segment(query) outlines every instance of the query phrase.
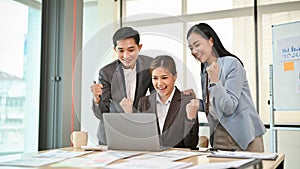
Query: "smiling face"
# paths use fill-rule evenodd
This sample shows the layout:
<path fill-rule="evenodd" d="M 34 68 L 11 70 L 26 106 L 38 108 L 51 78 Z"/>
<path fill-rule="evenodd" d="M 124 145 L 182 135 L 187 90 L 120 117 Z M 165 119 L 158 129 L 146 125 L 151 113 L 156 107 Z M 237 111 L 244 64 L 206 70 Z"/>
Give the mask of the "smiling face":
<path fill-rule="evenodd" d="M 175 86 L 175 83 L 177 76 L 172 74 L 168 69 L 162 67 L 158 67 L 152 71 L 152 82 L 155 89 L 159 95 L 162 101 L 166 101 L 168 99 L 172 92 Z"/>
<path fill-rule="evenodd" d="M 212 52 L 213 46 L 213 42 L 212 38 L 208 39 L 203 38 L 200 34 L 193 32 L 192 32 L 188 38 L 188 42 L 191 53 L 194 57 L 202 63 L 208 62 L 210 65 L 215 59 L 215 57 L 213 55 L 213 50 Z"/>
<path fill-rule="evenodd" d="M 127 69 L 133 69 L 137 59 L 140 51 L 142 47 L 142 45 L 141 44 L 137 45 L 134 38 L 128 38 L 126 39 L 118 40 L 117 43 L 116 47 L 114 48 L 119 60 L 120 60 L 123 65 L 124 68 Z"/>

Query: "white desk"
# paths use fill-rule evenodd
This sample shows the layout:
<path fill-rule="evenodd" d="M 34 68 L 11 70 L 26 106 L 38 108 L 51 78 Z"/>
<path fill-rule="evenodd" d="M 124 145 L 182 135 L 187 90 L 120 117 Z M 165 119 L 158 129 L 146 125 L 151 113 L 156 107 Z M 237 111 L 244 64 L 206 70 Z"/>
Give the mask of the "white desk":
<path fill-rule="evenodd" d="M 179 161 L 186 162 L 190 162 L 194 164 L 192 165 L 203 164 L 218 162 L 226 162 L 230 161 L 239 160 L 235 158 L 221 158 L 207 157 L 207 155 L 201 155 L 199 156 L 193 156 Z M 283 153 L 279 153 L 277 158 L 275 159 L 277 160 L 264 160 L 262 161 L 263 167 L 265 169 L 283 169 L 284 167 L 284 162 L 285 156 Z M 16 167 L 0 166 L 0 169 L 24 169 L 28 169 L 28 167 Z M 75 149 L 71 147 L 66 147 L 68 148 L 63 148 L 60 150 L 71 151 L 84 151 L 80 149 Z M 35 167 L 41 169 L 45 169 L 54 168 L 59 169 L 59 167 L 52 167 L 49 165 L 44 165 L 46 166 Z M 112 163 L 113 164 L 119 163 L 125 160 L 118 160 Z M 87 155 L 82 155 L 84 156 L 80 156 L 79 158 L 86 156 Z M 47 152 L 48 150 L 44 151 L 39 151 L 42 152 Z M 189 151 L 190 150 L 182 149 L 183 150 Z M 91 153 L 95 153 L 97 152 L 93 152 Z"/>

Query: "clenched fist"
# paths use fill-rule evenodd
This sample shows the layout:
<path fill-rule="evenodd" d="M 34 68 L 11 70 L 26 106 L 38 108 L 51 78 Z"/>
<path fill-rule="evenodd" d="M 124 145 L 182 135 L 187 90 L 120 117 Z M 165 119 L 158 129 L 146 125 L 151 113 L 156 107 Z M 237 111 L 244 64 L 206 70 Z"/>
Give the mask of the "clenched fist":
<path fill-rule="evenodd" d="M 100 96 L 102 95 L 102 91 L 103 85 L 101 84 L 95 84 L 95 81 L 93 85 L 92 84 L 90 88 L 94 98 L 94 101 L 97 105 L 100 101 Z"/>
<path fill-rule="evenodd" d="M 218 64 L 214 61 L 211 65 L 206 68 L 208 75 L 209 80 L 210 78 L 210 82 L 218 83 L 217 82 L 219 81 L 219 77 L 218 77 L 220 69 Z"/>
<path fill-rule="evenodd" d="M 199 100 L 197 99 L 192 99 L 186 106 L 187 119 L 191 120 L 196 118 L 197 116 L 199 105 Z"/>
<path fill-rule="evenodd" d="M 123 98 L 120 103 L 120 105 L 126 114 L 127 113 L 132 113 L 133 109 L 132 111 L 133 105 L 133 101 L 132 100 L 127 98 Z"/>

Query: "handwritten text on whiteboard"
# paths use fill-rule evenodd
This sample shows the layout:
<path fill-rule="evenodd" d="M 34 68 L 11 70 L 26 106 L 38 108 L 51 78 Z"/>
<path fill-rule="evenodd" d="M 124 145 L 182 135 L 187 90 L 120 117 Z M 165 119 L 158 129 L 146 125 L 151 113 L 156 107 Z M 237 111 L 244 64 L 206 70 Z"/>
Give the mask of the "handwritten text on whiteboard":
<path fill-rule="evenodd" d="M 278 57 L 282 58 L 279 60 L 283 61 L 296 60 L 300 59 L 300 36 L 296 36 L 298 37 L 292 37 L 278 40 L 277 43 L 278 50 L 277 57 Z"/>

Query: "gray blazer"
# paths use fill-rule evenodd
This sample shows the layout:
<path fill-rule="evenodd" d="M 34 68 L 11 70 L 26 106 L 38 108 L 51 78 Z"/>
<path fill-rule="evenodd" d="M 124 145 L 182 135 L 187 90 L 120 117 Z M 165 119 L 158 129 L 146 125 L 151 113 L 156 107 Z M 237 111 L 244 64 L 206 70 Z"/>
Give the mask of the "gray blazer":
<path fill-rule="evenodd" d="M 125 113 L 119 104 L 122 99 L 126 96 L 126 90 L 123 70 L 122 68 L 122 64 L 119 60 L 115 60 L 107 65 L 100 69 L 99 74 L 99 81 L 103 86 L 100 104 L 96 104 L 93 102 L 92 108 L 95 116 L 99 119 L 99 125 L 98 129 L 97 136 L 99 140 L 99 144 L 107 144 L 106 139 L 105 131 L 103 121 L 103 113 L 110 113 L 108 112 L 117 113 Z M 148 90 L 151 92 L 154 90 L 151 80 L 150 72 L 149 70 L 150 64 L 153 58 L 143 55 L 139 55 L 137 60 L 136 67 L 137 72 L 136 83 L 135 99 L 133 105 L 134 111 L 136 111 L 138 104 L 139 99 L 144 96 L 145 96 Z"/>
<path fill-rule="evenodd" d="M 216 112 L 217 120 L 214 120 L 210 113 L 207 117 L 210 128 L 210 133 L 212 134 L 219 123 L 219 121 L 222 125 L 232 137 L 240 147 L 240 148 L 244 150 L 248 147 L 249 143 L 253 141 L 257 136 L 262 136 L 266 131 L 264 125 L 259 116 L 253 103 L 247 78 L 246 77 L 246 72 L 244 68 L 236 58 L 229 56 L 218 58 L 217 62 L 220 68 L 219 77 L 219 82 L 214 86 L 209 88 L 209 91 L 212 95 L 212 105 L 209 105 L 214 107 Z M 206 98 L 206 68 L 201 74 L 201 80 L 203 92 L 203 98 Z M 202 111 L 204 111 L 206 105 L 202 99 Z"/>
<path fill-rule="evenodd" d="M 199 127 L 198 118 L 194 121 L 188 121 L 186 115 L 186 106 L 192 98 L 192 96 L 188 96 L 184 95 L 176 88 L 176 89 L 169 108 L 161 136 L 162 145 L 170 147 L 187 148 L 195 148 L 198 144 L 198 138 L 199 140 L 198 133 Z M 157 102 L 156 97 L 157 93 L 155 92 L 142 98 L 141 97 L 138 108 L 138 111 L 144 113 L 157 113 L 156 108 L 156 104 Z M 158 128 L 160 133 L 159 126 Z M 157 123 L 158 125 L 158 120 Z"/>

